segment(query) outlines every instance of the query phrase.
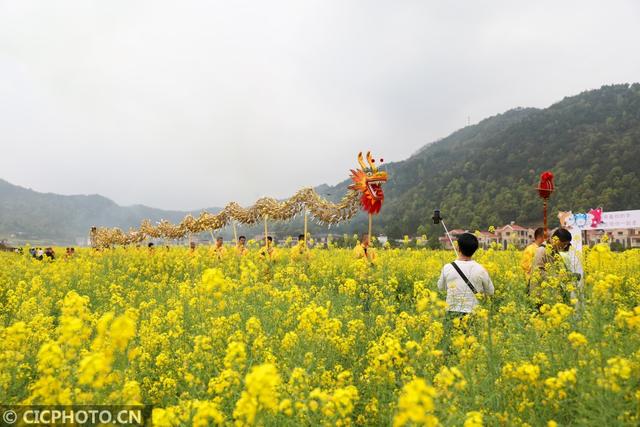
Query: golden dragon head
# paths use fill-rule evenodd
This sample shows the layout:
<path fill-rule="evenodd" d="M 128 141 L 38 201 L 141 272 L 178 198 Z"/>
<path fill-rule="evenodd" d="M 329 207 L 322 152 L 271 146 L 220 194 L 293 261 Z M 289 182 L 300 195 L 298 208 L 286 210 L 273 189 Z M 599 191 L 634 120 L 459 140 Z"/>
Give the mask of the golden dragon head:
<path fill-rule="evenodd" d="M 351 178 L 353 182 L 349 187 L 351 189 L 361 193 L 361 205 L 364 210 L 371 214 L 377 214 L 380 210 L 385 197 L 381 186 L 387 181 L 387 173 L 384 171 L 379 171 L 375 164 L 375 160 L 368 151 L 366 156 L 368 168 L 363 159 L 362 151 L 358 155 L 358 162 L 362 168 L 355 170 L 351 170 Z"/>

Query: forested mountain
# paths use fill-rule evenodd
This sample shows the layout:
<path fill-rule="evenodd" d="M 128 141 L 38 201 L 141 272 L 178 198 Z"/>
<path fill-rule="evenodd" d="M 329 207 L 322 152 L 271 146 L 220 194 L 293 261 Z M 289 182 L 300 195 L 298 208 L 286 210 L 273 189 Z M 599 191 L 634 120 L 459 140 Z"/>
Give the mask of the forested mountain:
<path fill-rule="evenodd" d="M 533 226 L 542 223 L 542 204 L 535 190 L 541 171 L 550 170 L 555 174 L 556 190 L 550 200 L 550 219 L 557 224 L 556 214 L 558 210 L 580 211 L 599 206 L 607 210 L 640 209 L 640 84 L 607 86 L 567 98 L 545 109 L 519 108 L 484 120 L 476 125 L 466 127 L 437 142 L 425 146 L 410 158 L 387 166 L 391 179 L 385 187 L 385 204 L 380 215 L 375 219 L 376 229 L 394 237 L 415 233 L 432 235 L 442 233 L 442 229 L 429 224 L 434 208 L 440 208 L 450 227 L 485 229 L 491 225 L 501 225 L 510 221 Z M 361 217 L 350 229 L 365 230 L 365 218 Z M 341 192 L 347 183 L 343 182 L 338 188 L 330 188 L 329 192 Z"/>
<path fill-rule="evenodd" d="M 545 170 L 552 170 L 556 177 L 556 191 L 549 202 L 552 221 L 558 209 L 578 211 L 600 206 L 607 210 L 640 209 L 640 83 L 607 86 L 567 98 L 545 109 L 517 108 L 462 129 L 436 142 L 427 144 L 406 160 L 385 165 L 391 178 L 385 187 L 385 206 L 375 220 L 375 230 L 393 237 L 426 233 L 431 236 L 439 235 L 442 230 L 429 224 L 433 209 L 440 208 L 450 227 L 481 229 L 511 221 L 533 226 L 541 223 L 541 202 L 535 190 L 539 174 Z M 122 207 L 100 196 L 60 196 L 39 193 L 13 186 L 0 179 L 0 237 L 19 231 L 43 238 L 68 239 L 85 235 L 91 224 L 123 227 L 137 226 L 142 218 L 178 220 L 187 212 L 163 211 L 142 206 Z M 346 191 L 348 180 L 336 185 L 318 187 L 319 193 L 338 200 Z M 361 215 L 354 220 L 331 231 L 337 233 L 366 230 L 366 218 Z M 301 218 L 286 224 L 274 224 L 272 229 L 281 234 L 297 234 L 301 228 Z M 326 228 L 313 226 L 311 232 L 326 232 Z M 259 227 L 244 231 L 259 233 Z"/>

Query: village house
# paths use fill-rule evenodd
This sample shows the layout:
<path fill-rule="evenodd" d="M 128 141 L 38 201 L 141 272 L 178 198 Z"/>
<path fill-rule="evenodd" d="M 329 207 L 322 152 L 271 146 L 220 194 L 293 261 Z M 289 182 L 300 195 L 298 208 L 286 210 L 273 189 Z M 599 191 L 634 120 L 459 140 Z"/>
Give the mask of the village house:
<path fill-rule="evenodd" d="M 0 243 L 0 251 L 7 252 L 13 252 L 17 251 L 17 248 L 10 246 L 6 240 L 1 240 Z"/>
<path fill-rule="evenodd" d="M 481 248 L 486 249 L 490 247 L 492 243 L 497 243 L 498 239 L 497 235 L 488 231 L 480 231 L 480 236 L 478 236 L 479 244 Z"/>
<path fill-rule="evenodd" d="M 486 249 L 490 247 L 492 243 L 497 243 L 505 250 L 510 243 L 519 248 L 523 248 L 534 241 L 534 229 L 522 227 L 512 222 L 496 229 L 495 234 L 488 231 L 480 231 L 478 238 L 480 247 Z M 444 249 L 453 249 L 448 237 L 445 234 L 438 239 Z M 461 234 L 471 231 L 460 229 L 455 229 L 450 231 L 451 238 L 454 240 Z"/>
<path fill-rule="evenodd" d="M 609 244 L 616 243 L 622 245 L 623 248 L 640 248 L 640 228 L 620 228 L 622 229 L 600 230 L 589 230 L 585 231 L 584 244 L 590 246 L 592 246 L 602 241 L 603 236 L 607 234 Z"/>
<path fill-rule="evenodd" d="M 520 226 L 516 224 L 512 221 L 511 223 L 502 227 L 496 229 L 495 233 L 497 237 L 497 241 L 503 248 L 507 248 L 508 244 L 512 244 L 519 248 L 523 248 L 525 247 L 534 240 L 534 229 Z"/>
<path fill-rule="evenodd" d="M 445 235 L 440 237 L 439 239 L 440 243 L 444 249 L 450 250 L 454 249 L 446 234 Z M 450 237 L 455 241 L 458 236 L 467 232 L 467 230 L 459 229 L 449 230 Z"/>

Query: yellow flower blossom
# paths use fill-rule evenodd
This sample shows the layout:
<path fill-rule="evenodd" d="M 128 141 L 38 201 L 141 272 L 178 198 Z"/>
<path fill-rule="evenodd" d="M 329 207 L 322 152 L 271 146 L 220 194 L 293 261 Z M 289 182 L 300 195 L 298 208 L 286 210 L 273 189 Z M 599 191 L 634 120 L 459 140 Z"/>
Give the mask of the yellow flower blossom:
<path fill-rule="evenodd" d="M 257 415 L 260 411 L 277 412 L 279 405 L 279 388 L 281 380 L 275 365 L 265 364 L 254 367 L 245 379 L 245 388 L 240 398 L 237 402 L 233 413 L 236 425 L 253 425 Z"/>
<path fill-rule="evenodd" d="M 466 418 L 463 425 L 465 427 L 481 427 L 484 425 L 483 422 L 483 416 L 481 412 L 477 411 L 471 411 L 466 414 Z"/>
<path fill-rule="evenodd" d="M 394 418 L 393 423 L 394 427 L 398 427 L 408 425 L 436 426 L 439 424 L 438 419 L 433 413 L 435 409 L 434 399 L 436 396 L 436 390 L 430 386 L 421 378 L 417 378 L 403 386 L 398 403 L 398 412 Z"/>
<path fill-rule="evenodd" d="M 576 348 L 587 345 L 588 342 L 585 336 L 580 333 L 576 332 L 572 332 L 568 335 L 568 339 L 572 346 L 572 347 Z"/>
<path fill-rule="evenodd" d="M 540 280 L 548 294 L 541 301 L 526 295 L 528 282 L 519 268 L 520 254 L 514 246 L 507 250 L 496 244 L 473 255 L 489 272 L 497 293 L 471 315 L 452 320 L 436 284 L 443 266 L 451 261 L 452 251 L 427 249 L 419 238 L 416 251 L 393 246 L 379 253 L 375 268 L 354 262 L 351 251 L 340 238 L 326 248 L 308 248 L 309 258 L 295 259 L 295 251 L 280 251 L 278 263 L 264 264 L 255 241 L 243 257 L 219 255 L 201 245 L 191 253 L 187 247 L 157 245 L 156 249 L 129 247 L 97 251 L 81 247 L 74 256 L 41 263 L 28 255 L 0 252 L 0 392 L 4 404 L 42 405 L 152 404 L 154 425 L 416 425 L 529 425 L 535 423 L 552 426 L 573 420 L 608 419 L 614 424 L 635 425 L 639 424 L 640 323 L 640 250 L 612 251 L 603 243 L 579 252 L 585 272 L 580 289 L 566 287 L 564 274 L 550 268 Z"/>

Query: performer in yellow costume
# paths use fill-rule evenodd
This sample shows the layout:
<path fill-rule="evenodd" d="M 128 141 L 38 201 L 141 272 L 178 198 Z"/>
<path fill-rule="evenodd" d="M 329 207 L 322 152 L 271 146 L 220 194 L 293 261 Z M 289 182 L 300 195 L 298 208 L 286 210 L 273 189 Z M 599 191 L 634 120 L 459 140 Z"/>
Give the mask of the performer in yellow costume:
<path fill-rule="evenodd" d="M 246 247 L 246 237 L 244 236 L 240 236 L 237 243 L 236 247 L 236 251 L 237 255 L 242 256 L 240 257 L 247 255 L 249 251 Z"/>
<path fill-rule="evenodd" d="M 376 259 L 376 254 L 374 248 L 370 247 L 369 242 L 369 235 L 365 233 L 362 236 L 361 242 L 355 247 L 353 252 L 356 259 L 366 259 L 369 263 L 374 264 Z"/>
<path fill-rule="evenodd" d="M 277 258 L 277 250 L 273 242 L 273 238 L 269 235 L 267 238 L 267 244 L 261 248 L 260 253 L 261 256 L 270 261 L 275 261 Z"/>
<path fill-rule="evenodd" d="M 213 250 L 218 259 L 220 259 L 226 255 L 227 251 L 223 243 L 223 238 L 221 237 L 217 237 L 215 245 Z"/>
<path fill-rule="evenodd" d="M 291 250 L 291 258 L 294 260 L 306 260 L 310 259 L 311 254 L 309 249 L 306 243 L 304 234 L 300 234 L 298 237 L 298 242 Z"/>

